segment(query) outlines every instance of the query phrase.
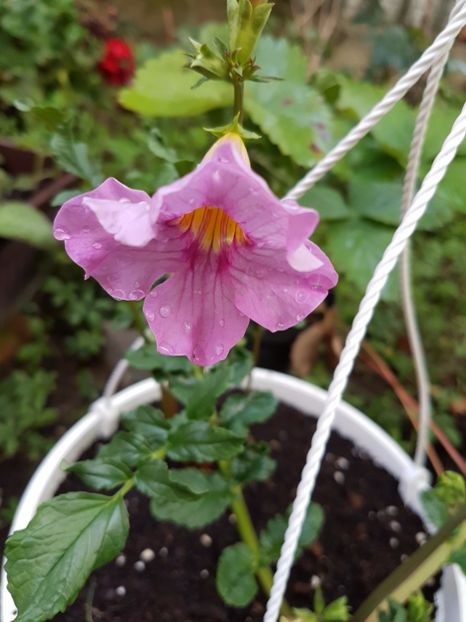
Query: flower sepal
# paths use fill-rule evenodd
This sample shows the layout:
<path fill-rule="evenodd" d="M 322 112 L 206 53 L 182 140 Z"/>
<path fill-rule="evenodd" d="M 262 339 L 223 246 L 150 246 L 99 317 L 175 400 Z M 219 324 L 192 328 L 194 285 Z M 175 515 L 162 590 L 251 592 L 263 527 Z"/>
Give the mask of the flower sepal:
<path fill-rule="evenodd" d="M 203 128 L 208 132 L 215 136 L 220 138 L 229 134 L 235 134 L 240 136 L 244 141 L 251 140 L 256 140 L 261 138 L 261 136 L 255 132 L 248 130 L 241 125 L 239 121 L 240 114 L 238 112 L 235 116 L 231 123 L 225 125 L 212 128 Z"/>
<path fill-rule="evenodd" d="M 221 55 L 210 48 L 207 44 L 199 42 L 190 38 L 190 41 L 195 50 L 195 54 L 189 54 L 190 61 L 188 65 L 189 68 L 199 73 L 207 79 L 218 80 L 229 80 L 230 65 L 226 57 Z"/>

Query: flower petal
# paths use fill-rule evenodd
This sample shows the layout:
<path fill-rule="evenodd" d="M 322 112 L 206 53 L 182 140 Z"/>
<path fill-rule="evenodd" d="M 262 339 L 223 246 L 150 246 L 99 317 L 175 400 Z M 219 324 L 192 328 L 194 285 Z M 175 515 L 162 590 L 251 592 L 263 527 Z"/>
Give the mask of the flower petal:
<path fill-rule="evenodd" d="M 192 257 L 184 271 L 174 273 L 169 279 L 154 289 L 144 302 L 144 312 L 150 327 L 156 338 L 158 351 L 163 354 L 176 355 L 185 355 L 193 362 L 199 365 L 210 365 L 226 358 L 231 348 L 243 337 L 249 321 L 247 317 L 240 313 L 230 299 L 232 288 L 228 274 L 217 257 L 212 254 L 200 253 Z"/>
<path fill-rule="evenodd" d="M 113 179 L 108 179 L 93 191 L 76 196 L 64 203 L 54 220 L 54 234 L 57 239 L 64 241 L 66 250 L 71 259 L 84 269 L 87 277 L 93 276 L 109 294 L 118 299 L 134 300 L 143 298 L 156 279 L 167 271 L 167 263 L 159 244 L 153 240 L 155 233 L 147 218 L 145 207 L 141 210 L 141 204 L 150 205 L 151 199 L 143 192 L 130 189 Z M 141 245 L 135 236 L 141 232 L 145 244 Z M 126 245 L 123 241 L 136 243 L 136 245 Z M 107 209 L 110 216 L 104 214 Z M 144 229 L 147 225 L 149 233 Z"/>
<path fill-rule="evenodd" d="M 313 242 L 306 242 L 306 250 L 313 260 L 321 263 L 316 269 L 306 272 L 298 272 L 288 263 L 285 252 L 280 253 L 274 250 L 251 248 L 238 248 L 231 256 L 230 274 L 234 280 L 234 298 L 237 308 L 253 320 L 273 332 L 290 328 L 310 314 L 326 297 L 330 288 L 334 287 L 338 279 L 337 275 L 325 254 Z"/>

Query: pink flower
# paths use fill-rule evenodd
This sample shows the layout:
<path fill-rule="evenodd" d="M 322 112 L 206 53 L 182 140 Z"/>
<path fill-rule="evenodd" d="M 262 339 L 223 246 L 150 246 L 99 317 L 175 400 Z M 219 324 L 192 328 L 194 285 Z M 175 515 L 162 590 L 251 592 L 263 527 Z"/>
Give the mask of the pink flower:
<path fill-rule="evenodd" d="M 250 319 L 272 331 L 287 329 L 303 319 L 325 299 L 329 289 L 335 286 L 338 277 L 326 255 L 308 238 L 318 223 L 318 212 L 276 198 L 263 179 L 252 171 L 244 144 L 237 134 L 228 134 L 213 146 L 196 170 L 177 181 L 159 189 L 152 198 L 143 192 L 130 189 L 111 177 L 94 190 L 69 199 L 58 212 L 54 225 L 55 238 L 64 240 L 67 253 L 114 298 L 128 300 L 144 299 L 144 314 L 156 338 L 158 352 L 171 355 L 184 355 L 199 365 L 211 364 L 225 358 L 230 350 L 244 335 Z M 166 275 L 164 282 L 155 283 Z"/>

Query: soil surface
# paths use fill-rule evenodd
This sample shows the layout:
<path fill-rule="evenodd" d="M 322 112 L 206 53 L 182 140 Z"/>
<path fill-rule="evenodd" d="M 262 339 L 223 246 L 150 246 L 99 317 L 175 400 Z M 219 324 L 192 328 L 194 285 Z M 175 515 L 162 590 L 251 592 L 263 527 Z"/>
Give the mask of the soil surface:
<path fill-rule="evenodd" d="M 124 551 L 114 562 L 96 571 L 75 602 L 66 613 L 55 618 L 56 622 L 186 622 L 259 622 L 263 617 L 265 601 L 261 594 L 248 609 L 233 609 L 225 606 L 215 590 L 215 571 L 218 558 L 224 547 L 238 541 L 233 518 L 227 515 L 205 529 L 192 531 L 166 523 L 157 522 L 149 516 L 148 501 L 137 492 L 131 492 L 127 498 L 130 515 L 130 534 Z M 405 507 L 398 493 L 396 480 L 341 436 L 333 432 L 318 480 L 314 499 L 324 507 L 326 518 L 319 540 L 309 547 L 294 567 L 287 594 L 288 601 L 295 606 L 311 606 L 313 586 L 320 578 L 327 602 L 346 594 L 354 610 L 379 582 L 398 565 L 402 556 L 413 551 L 424 534 L 424 526 L 418 517 Z M 275 416 L 267 423 L 254 428 L 255 439 L 270 441 L 278 466 L 272 482 L 249 485 L 246 496 L 256 528 L 261 529 L 270 517 L 283 510 L 292 502 L 300 473 L 315 425 L 314 420 L 281 403 Z M 84 489 L 79 481 L 70 475 L 59 492 Z M 86 455 L 93 456 L 95 445 Z"/>

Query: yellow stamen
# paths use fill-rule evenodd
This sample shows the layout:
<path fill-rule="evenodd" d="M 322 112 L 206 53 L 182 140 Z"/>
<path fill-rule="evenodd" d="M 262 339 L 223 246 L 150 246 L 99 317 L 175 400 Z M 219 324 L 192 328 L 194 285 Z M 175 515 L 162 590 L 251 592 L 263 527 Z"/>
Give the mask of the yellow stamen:
<path fill-rule="evenodd" d="M 248 242 L 248 238 L 239 225 L 221 209 L 216 207 L 207 206 L 202 207 L 182 216 L 176 220 L 176 224 L 184 231 L 190 231 L 199 242 L 201 248 L 206 251 L 211 249 L 217 253 L 225 246 L 235 244 L 243 245 Z"/>

